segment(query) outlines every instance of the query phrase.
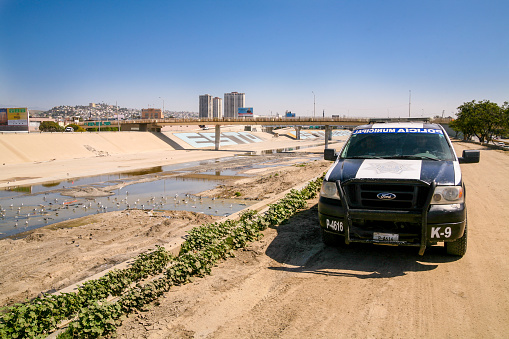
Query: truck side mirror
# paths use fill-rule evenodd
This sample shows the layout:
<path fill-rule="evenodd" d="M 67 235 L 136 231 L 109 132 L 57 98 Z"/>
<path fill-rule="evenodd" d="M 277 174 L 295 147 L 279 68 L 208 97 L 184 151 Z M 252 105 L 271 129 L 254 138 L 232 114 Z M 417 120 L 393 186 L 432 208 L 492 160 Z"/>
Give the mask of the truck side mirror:
<path fill-rule="evenodd" d="M 335 161 L 337 158 L 336 150 L 334 149 L 330 149 L 326 148 L 325 150 L 324 148 L 324 159 L 326 160 Z"/>
<path fill-rule="evenodd" d="M 459 157 L 458 159 L 459 163 L 478 163 L 480 160 L 480 151 L 478 150 L 463 150 L 462 157 Z"/>

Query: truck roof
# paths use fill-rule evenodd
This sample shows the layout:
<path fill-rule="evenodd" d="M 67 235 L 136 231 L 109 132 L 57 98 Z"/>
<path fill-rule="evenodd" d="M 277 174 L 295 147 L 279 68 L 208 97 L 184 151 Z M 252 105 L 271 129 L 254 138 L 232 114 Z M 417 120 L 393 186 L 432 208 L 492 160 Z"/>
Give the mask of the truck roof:
<path fill-rule="evenodd" d="M 376 123 L 365 125 L 357 126 L 354 130 L 362 129 L 381 128 L 385 129 L 392 128 L 407 128 L 424 129 L 422 128 L 429 129 L 438 129 L 442 130 L 442 126 L 438 124 L 433 123 L 419 122 L 390 122 L 388 123 Z"/>

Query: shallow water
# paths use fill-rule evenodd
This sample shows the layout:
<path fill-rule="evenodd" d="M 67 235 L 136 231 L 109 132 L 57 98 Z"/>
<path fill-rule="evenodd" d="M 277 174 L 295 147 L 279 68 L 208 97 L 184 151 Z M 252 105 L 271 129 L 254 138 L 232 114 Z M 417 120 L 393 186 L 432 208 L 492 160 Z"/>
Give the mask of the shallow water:
<path fill-rule="evenodd" d="M 207 170 L 197 173 L 191 169 L 247 156 L 252 159 L 258 155 L 244 153 L 240 156 L 154 167 L 140 170 L 73 179 L 30 186 L 16 186 L 0 191 L 0 239 L 38 228 L 58 222 L 95 214 L 129 209 L 178 210 L 192 211 L 211 215 L 224 216 L 237 212 L 255 203 L 233 199 L 199 198 L 196 194 L 216 187 L 221 181 L 239 175 L 239 170 L 277 166 L 274 162 L 282 159 L 274 159 L 261 163 L 256 161 L 230 169 L 222 170 Z M 112 191 L 113 195 L 106 197 L 83 197 L 75 198 L 62 195 L 66 190 L 78 187 L 105 187 L 137 180 L 144 177 L 152 177 L 156 175 L 166 176 L 153 181 L 134 183 Z M 297 149 L 313 147 L 309 146 L 267 150 L 257 153 L 263 155 L 291 152 Z"/>
<path fill-rule="evenodd" d="M 200 165 L 204 165 L 211 162 L 195 162 L 186 164 L 153 168 L 142 171 L 130 172 L 74 179 L 63 182 L 14 188 L 8 191 L 0 191 L 0 239 L 51 224 L 93 214 L 130 209 L 177 210 L 191 211 L 220 216 L 228 215 L 241 210 L 255 202 L 246 202 L 230 199 L 221 199 L 201 198 L 195 195 L 200 192 L 214 188 L 222 180 L 237 176 L 237 171 L 232 170 L 218 171 L 206 171 L 199 175 L 186 173 L 185 168 Z M 147 182 L 133 183 L 112 191 L 113 195 L 106 197 L 80 197 L 76 198 L 62 195 L 66 190 L 78 187 L 102 187 L 114 185 L 123 182 L 128 183 L 132 177 L 136 176 L 135 180 L 158 173 L 167 173 L 171 170 L 175 172 L 174 176 Z"/>

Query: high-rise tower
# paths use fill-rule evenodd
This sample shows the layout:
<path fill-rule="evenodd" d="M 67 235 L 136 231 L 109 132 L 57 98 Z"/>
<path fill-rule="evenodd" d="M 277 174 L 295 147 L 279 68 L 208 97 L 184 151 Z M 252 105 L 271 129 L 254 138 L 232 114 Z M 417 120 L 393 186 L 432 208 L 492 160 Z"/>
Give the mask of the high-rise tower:
<path fill-rule="evenodd" d="M 206 95 L 200 95 L 199 98 L 199 118 L 212 118 L 213 114 L 212 101 L 212 96 L 208 94 L 204 94 Z"/>
<path fill-rule="evenodd" d="M 221 118 L 223 115 L 223 99 L 218 97 L 214 97 L 213 100 L 213 111 L 212 109 L 213 114 L 213 118 Z"/>
<path fill-rule="evenodd" d="M 240 107 L 244 107 L 245 105 L 245 93 L 232 92 L 230 93 L 225 93 L 224 96 L 224 117 L 228 117 L 237 118 L 238 116 L 238 108 Z"/>

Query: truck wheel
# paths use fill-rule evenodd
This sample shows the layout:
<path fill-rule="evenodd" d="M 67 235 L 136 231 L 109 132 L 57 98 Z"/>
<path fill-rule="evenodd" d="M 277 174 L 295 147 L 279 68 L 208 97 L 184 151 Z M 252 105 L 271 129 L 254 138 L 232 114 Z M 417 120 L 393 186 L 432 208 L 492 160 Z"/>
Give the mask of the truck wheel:
<path fill-rule="evenodd" d="M 467 247 L 467 225 L 465 225 L 465 228 L 464 233 L 462 237 L 452 242 L 445 242 L 445 246 L 447 254 L 457 256 L 462 256 L 466 253 Z"/>
<path fill-rule="evenodd" d="M 326 232 L 321 228 L 321 233 L 322 241 L 325 245 L 330 246 L 336 246 L 341 242 L 339 241 L 342 237 L 338 235 Z"/>

